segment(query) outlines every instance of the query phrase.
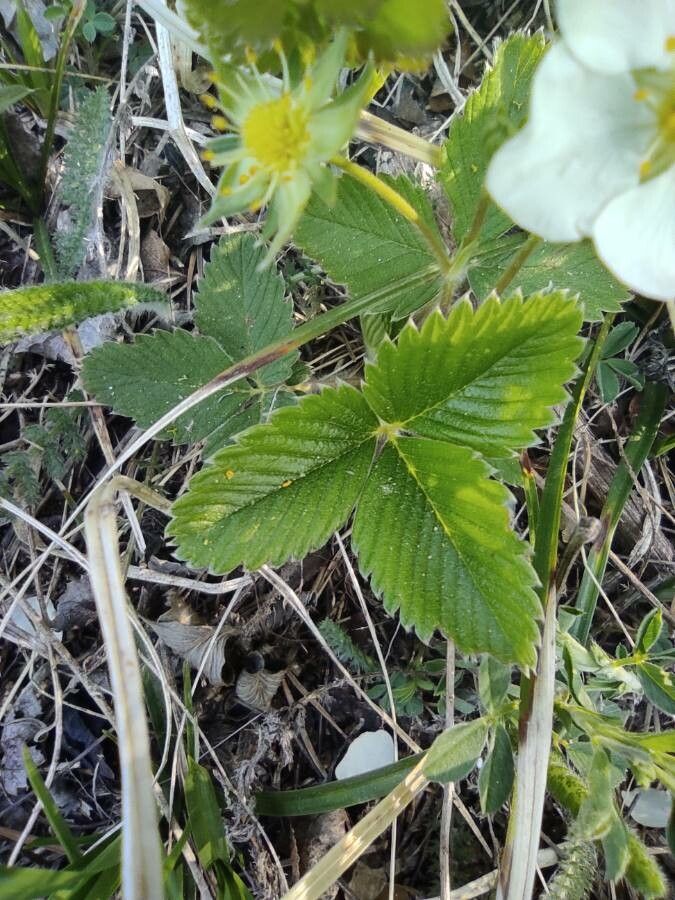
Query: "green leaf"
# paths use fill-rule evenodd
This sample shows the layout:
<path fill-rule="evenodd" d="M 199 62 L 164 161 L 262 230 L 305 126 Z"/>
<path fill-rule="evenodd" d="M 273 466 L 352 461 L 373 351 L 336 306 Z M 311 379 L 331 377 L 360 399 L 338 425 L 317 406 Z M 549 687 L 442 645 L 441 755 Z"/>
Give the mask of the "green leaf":
<path fill-rule="evenodd" d="M 116 312 L 133 306 L 139 303 L 148 303 L 166 308 L 166 297 L 147 285 L 119 282 L 91 281 L 54 283 L 21 288 L 0 293 L 0 341 L 11 341 L 24 334 L 31 334 L 72 325 L 92 316 L 110 312 Z"/>
<path fill-rule="evenodd" d="M 492 746 L 483 766 L 480 771 L 478 783 L 481 808 L 483 813 L 487 815 L 494 814 L 508 800 L 514 780 L 514 763 L 510 739 L 503 725 L 498 724 L 495 728 Z"/>
<path fill-rule="evenodd" d="M 599 392 L 603 403 L 610 403 L 614 401 L 620 392 L 620 384 L 616 375 L 606 361 L 600 360 L 596 370 L 596 379 Z"/>
<path fill-rule="evenodd" d="M 626 825 L 615 811 L 610 829 L 602 838 L 602 844 L 605 861 L 605 875 L 608 880 L 614 881 L 623 877 L 630 860 L 629 835 Z"/>
<path fill-rule="evenodd" d="M 177 541 L 179 556 L 199 566 L 208 566 L 215 572 L 226 573 L 241 564 L 254 571 L 264 563 L 279 564 L 291 557 L 299 558 L 320 545 L 347 519 L 361 491 L 373 456 L 377 423 L 360 393 L 345 385 L 302 400 L 297 406 L 279 410 L 266 425 L 254 427 L 239 437 L 235 445 L 221 450 L 207 466 L 192 479 L 188 492 L 175 503 L 168 531 Z"/>
<path fill-rule="evenodd" d="M 423 59 L 428 56 L 441 45 L 450 28 L 445 0 L 384 0 L 374 16 L 366 20 L 364 29 L 356 34 L 356 39 L 363 55 L 367 57 L 369 51 L 373 52 L 378 62 L 405 62 L 406 57 L 416 60 Z"/>
<path fill-rule="evenodd" d="M 361 775 L 297 790 L 260 792 L 255 797 L 256 811 L 258 815 L 274 816 L 292 816 L 315 815 L 364 803 L 377 799 L 389 793 L 420 760 L 422 753 L 402 759 L 379 769 L 373 770 Z"/>
<path fill-rule="evenodd" d="M 443 732 L 434 742 L 427 755 L 423 769 L 424 775 L 430 780 L 442 783 L 455 782 L 465 777 L 474 767 L 483 750 L 488 734 L 488 723 L 484 718 L 478 718 L 466 723 L 459 724 Z"/>
<path fill-rule="evenodd" d="M 184 787 L 187 812 L 187 818 L 201 865 L 206 868 L 212 867 L 217 860 L 229 865 L 230 854 L 224 831 L 221 808 L 218 802 L 211 776 L 208 770 L 198 764 L 193 758 L 189 757 Z"/>
<path fill-rule="evenodd" d="M 355 43 L 363 60 L 372 52 L 378 63 L 405 63 L 431 54 L 442 42 L 450 27 L 444 0 L 340 0 L 339 4 L 331 0 L 261 0 L 253 4 L 248 0 L 229 0 L 225 6 L 208 0 L 187 0 L 186 7 L 190 20 L 201 32 L 213 53 L 233 55 L 235 59 L 241 58 L 245 47 L 263 51 L 270 47 L 274 39 L 280 39 L 287 53 L 311 44 L 322 48 L 340 26 L 347 26 L 354 31 Z"/>
<path fill-rule="evenodd" d="M 545 39 L 541 32 L 530 37 L 520 34 L 513 34 L 497 48 L 492 68 L 488 69 L 478 89 L 469 96 L 462 115 L 453 121 L 445 147 L 445 159 L 439 174 L 439 178 L 449 198 L 453 213 L 453 229 L 456 240 L 460 241 L 468 233 L 479 203 L 488 165 L 492 156 L 501 144 L 524 123 L 532 77 L 545 49 Z M 511 227 L 510 219 L 492 204 L 483 229 L 483 237 L 488 238 L 501 234 Z"/>
<path fill-rule="evenodd" d="M 499 709 L 506 698 L 511 682 L 511 668 L 488 654 L 484 654 L 481 659 L 479 674 L 479 695 L 482 703 L 487 712 L 494 713 Z"/>
<path fill-rule="evenodd" d="M 238 361 L 258 350 L 290 334 L 293 328 L 292 305 L 284 299 L 284 282 L 278 273 L 269 267 L 260 270 L 267 251 L 251 234 L 224 235 L 212 252 L 210 261 L 205 268 L 195 300 L 196 309 L 195 322 L 200 332 L 214 338 L 234 362 Z M 298 354 L 288 354 L 280 360 L 256 371 L 254 378 L 261 386 L 283 383 L 289 377 Z"/>
<path fill-rule="evenodd" d="M 75 890 L 83 878 L 83 874 L 76 871 L 57 871 L 36 867 L 28 868 L 0 866 L 0 896 L 17 900 L 36 900 L 57 891 Z"/>
<path fill-rule="evenodd" d="M 395 318 L 403 318 L 438 295 L 440 287 L 440 276 L 437 263 L 418 230 L 371 190 L 345 175 L 338 182 L 336 202 L 330 207 L 317 196 L 313 196 L 294 233 L 294 242 L 308 255 L 318 260 L 333 281 L 345 284 L 354 298 L 379 290 L 386 294 L 386 299 L 372 309 L 372 313 L 391 312 Z M 433 218 L 425 193 L 405 177 L 386 180 L 413 205 L 434 229 Z"/>
<path fill-rule="evenodd" d="M 637 667 L 636 671 L 646 697 L 659 709 L 669 715 L 675 715 L 675 685 L 671 674 L 653 663 L 643 663 Z"/>
<path fill-rule="evenodd" d="M 646 615 L 640 624 L 636 637 L 636 650 L 639 652 L 646 652 L 650 650 L 658 640 L 664 630 L 662 613 L 660 608 L 655 608 Z"/>
<path fill-rule="evenodd" d="M 28 95 L 33 92 L 31 88 L 20 84 L 13 85 L 0 85 L 0 113 L 4 112 Z"/>
<path fill-rule="evenodd" d="M 75 838 L 68 824 L 62 816 L 52 795 L 33 760 L 28 748 L 23 746 L 23 763 L 31 786 L 42 806 L 45 814 L 54 833 L 62 847 L 70 863 L 79 862 L 82 858 Z"/>
<path fill-rule="evenodd" d="M 582 341 L 575 336 L 581 324 L 581 313 L 574 302 L 561 293 L 539 294 L 524 300 L 516 295 L 502 303 L 492 297 L 475 312 L 467 301 L 457 305 L 446 320 L 437 310 L 428 317 L 419 331 L 410 323 L 402 330 L 397 343 L 383 342 L 375 365 L 367 365 L 364 392 L 369 404 L 383 421 L 425 436 L 461 444 L 495 457 L 511 455 L 510 451 L 532 445 L 535 441 L 534 431 L 554 422 L 552 407 L 567 398 L 563 384 L 573 376 Z"/>
<path fill-rule="evenodd" d="M 589 789 L 588 796 L 581 805 L 577 819 L 577 827 L 581 836 L 586 839 L 593 840 L 602 838 L 609 834 L 614 824 L 617 814 L 614 804 L 613 791 L 614 786 L 609 758 L 604 750 L 598 749 L 594 754 L 590 770 L 588 775 Z"/>
<path fill-rule="evenodd" d="M 536 621 L 541 615 L 541 605 L 532 588 L 537 579 L 525 555 L 527 546 L 510 530 L 507 503 L 510 495 L 504 486 L 489 479 L 489 467 L 467 448 L 426 439 L 401 436 L 384 449 L 367 482 L 358 505 L 352 536 L 363 575 L 370 575 L 373 589 L 383 596 L 385 607 L 392 613 L 399 609 L 402 624 L 414 627 L 422 639 L 427 641 L 437 627 L 465 652 L 489 652 L 506 662 L 514 661 L 526 668 L 534 666 L 539 633 Z"/>
<path fill-rule="evenodd" d="M 628 347 L 637 335 L 639 331 L 638 327 L 633 322 L 622 322 L 610 331 L 602 347 L 602 358 L 607 359 L 616 355 Z"/>
<path fill-rule="evenodd" d="M 146 428 L 182 400 L 230 365 L 232 360 L 212 338 L 195 335 L 179 329 L 172 332 L 158 331 L 151 335 L 139 335 L 132 344 L 122 345 L 107 341 L 84 358 L 83 382 L 87 390 L 118 413 L 133 418 L 141 428 Z M 218 428 L 222 430 L 232 423 L 231 433 L 236 433 L 239 420 L 235 418 L 249 395 L 245 388 L 243 392 L 223 391 L 206 400 L 175 421 L 162 436 L 179 444 L 201 440 Z"/>
<path fill-rule="evenodd" d="M 97 31 L 103 34 L 111 34 L 117 27 L 117 23 L 113 16 L 105 12 L 99 11 L 93 17 L 92 22 Z"/>
<path fill-rule="evenodd" d="M 525 295 L 548 289 L 551 285 L 557 290 L 568 290 L 573 294 L 579 294 L 584 308 L 584 320 L 589 321 L 601 321 L 604 312 L 618 312 L 629 293 L 605 268 L 598 259 L 590 240 L 568 244 L 541 243 L 524 263 L 512 282 L 512 289 L 521 289 Z M 489 295 L 502 272 L 508 267 L 525 242 L 527 236 L 522 233 L 514 234 L 508 233 L 481 242 L 469 271 L 469 281 L 477 296 L 482 299 Z"/>

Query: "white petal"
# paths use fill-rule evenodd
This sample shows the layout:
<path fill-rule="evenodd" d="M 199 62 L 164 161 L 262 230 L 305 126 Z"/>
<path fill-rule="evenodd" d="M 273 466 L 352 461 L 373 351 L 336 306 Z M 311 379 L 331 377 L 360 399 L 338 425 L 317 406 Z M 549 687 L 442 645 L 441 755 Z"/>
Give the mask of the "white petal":
<path fill-rule="evenodd" d="M 640 163 L 652 138 L 654 126 L 652 115 L 646 105 L 633 100 L 635 87 L 631 75 L 623 74 L 610 76 L 589 71 L 575 59 L 561 42 L 547 52 L 535 75 L 531 97 L 529 119 L 525 127 L 496 152 L 488 169 L 486 187 L 495 200 L 517 224 L 549 241 L 574 241 L 588 235 L 596 216 L 610 199 L 638 183 Z"/>
<path fill-rule="evenodd" d="M 675 0 L 590 0 L 558 0 L 557 7 L 558 22 L 565 42 L 580 61 L 590 68 L 607 73 L 627 72 L 632 69 L 653 67 L 666 70 L 672 63 L 674 54 L 666 49 L 666 40 L 675 35 Z"/>
<path fill-rule="evenodd" d="M 345 755 L 335 770 L 335 777 L 339 780 L 363 774 L 390 764 L 394 761 L 394 744 L 393 739 L 389 733 L 383 730 L 372 732 L 363 732 L 351 743 Z"/>
<path fill-rule="evenodd" d="M 624 193 L 609 203 L 595 223 L 592 234 L 599 257 L 615 276 L 636 292 L 656 300 L 675 300 L 675 165 L 664 173 Z"/>

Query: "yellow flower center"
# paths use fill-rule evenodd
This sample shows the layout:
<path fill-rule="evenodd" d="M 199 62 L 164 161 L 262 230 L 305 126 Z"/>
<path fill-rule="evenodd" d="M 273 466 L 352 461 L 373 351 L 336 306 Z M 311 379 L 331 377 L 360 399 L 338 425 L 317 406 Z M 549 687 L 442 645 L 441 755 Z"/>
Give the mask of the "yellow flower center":
<path fill-rule="evenodd" d="M 640 166 L 640 176 L 643 181 L 662 173 L 675 163 L 675 59 L 669 70 L 659 71 L 651 69 L 634 72 L 637 88 L 634 94 L 635 100 L 648 106 L 654 115 L 655 132 L 652 141 Z M 675 36 L 666 42 L 666 49 L 675 51 Z"/>
<path fill-rule="evenodd" d="M 256 105 L 249 113 L 241 128 L 241 136 L 243 144 L 249 155 L 257 159 L 261 166 L 280 174 L 287 173 L 302 163 L 310 137 L 308 129 L 308 117 L 304 109 L 295 103 L 289 94 L 283 94 L 280 98 Z"/>

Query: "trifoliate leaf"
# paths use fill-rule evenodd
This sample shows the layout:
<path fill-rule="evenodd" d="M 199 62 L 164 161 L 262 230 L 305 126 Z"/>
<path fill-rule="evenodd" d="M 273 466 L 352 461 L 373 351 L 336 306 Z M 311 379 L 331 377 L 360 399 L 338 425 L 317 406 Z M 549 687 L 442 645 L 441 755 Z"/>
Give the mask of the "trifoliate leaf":
<path fill-rule="evenodd" d="M 335 529 L 347 519 L 363 487 L 375 449 L 374 431 L 378 424 L 359 391 L 345 386 L 303 399 L 297 406 L 279 410 L 267 425 L 254 427 L 239 437 L 236 444 L 218 452 L 211 463 L 192 479 L 188 492 L 175 503 L 168 533 L 176 539 L 179 556 L 223 574 L 243 563 L 251 571 L 266 563 L 279 564 L 291 557 L 300 558 L 310 550 L 321 546 Z"/>
<path fill-rule="evenodd" d="M 385 447 L 366 484 L 357 508 L 352 537 L 363 574 L 371 577 L 372 585 L 390 612 L 399 611 L 401 622 L 427 641 L 437 627 L 465 652 L 489 652 L 506 662 L 514 661 L 526 668 L 535 665 L 541 604 L 533 590 L 537 578 L 525 555 L 527 546 L 510 530 L 507 506 L 510 496 L 504 485 L 489 479 L 489 467 L 468 448 L 429 439 L 400 437 Z"/>
<path fill-rule="evenodd" d="M 488 165 L 492 156 L 501 144 L 525 122 L 531 79 L 545 49 L 545 40 L 541 32 L 530 37 L 514 33 L 497 48 L 492 68 L 488 69 L 478 89 L 469 96 L 462 114 L 453 121 L 445 147 L 445 160 L 438 176 L 452 205 L 454 235 L 459 242 L 469 231 L 479 203 Z M 510 219 L 492 204 L 481 234 L 486 239 L 501 234 L 511 227 Z"/>
<path fill-rule="evenodd" d="M 121 345 L 108 341 L 86 356 L 83 367 L 83 381 L 87 390 L 118 413 L 135 419 L 140 427 L 146 428 L 182 400 L 230 365 L 232 361 L 212 338 L 200 336 L 179 329 L 172 332 L 158 331 L 151 335 L 139 335 L 132 344 Z M 220 392 L 192 409 L 169 427 L 163 436 L 179 444 L 201 440 L 218 428 L 222 428 L 240 409 L 249 396 L 247 392 Z"/>
<path fill-rule="evenodd" d="M 484 747 L 488 732 L 488 723 L 486 719 L 480 718 L 450 728 L 437 737 L 426 756 L 423 769 L 424 774 L 428 779 L 444 783 L 457 781 L 466 776 L 474 767 Z"/>
<path fill-rule="evenodd" d="M 535 442 L 534 430 L 550 425 L 555 419 L 551 408 L 565 399 L 564 383 L 575 373 L 574 361 L 582 346 L 576 335 L 581 323 L 580 311 L 574 302 L 561 293 L 533 296 L 524 301 L 517 295 L 502 303 L 492 297 L 475 312 L 467 301 L 457 305 L 446 320 L 438 311 L 428 317 L 419 331 L 410 323 L 403 329 L 396 344 L 383 342 L 376 363 L 366 368 L 365 398 L 379 417 L 400 429 L 470 447 L 493 457 L 510 456 L 510 450 L 523 448 Z"/>
<path fill-rule="evenodd" d="M 391 312 L 394 318 L 403 318 L 438 295 L 440 287 L 440 275 L 437 263 L 417 229 L 371 190 L 344 175 L 338 182 L 337 199 L 330 207 L 317 196 L 313 197 L 295 231 L 294 242 L 310 256 L 318 260 L 334 282 L 346 284 L 352 297 L 359 297 L 375 291 L 382 291 L 383 300 L 373 305 L 371 312 Z M 403 176 L 389 182 L 417 209 L 431 227 L 435 227 L 432 214 L 424 192 Z"/>
<path fill-rule="evenodd" d="M 277 272 L 270 268 L 260 269 L 267 253 L 265 247 L 258 245 L 255 238 L 248 234 L 226 235 L 212 251 L 210 261 L 205 268 L 195 300 L 196 310 L 195 322 L 201 334 L 212 336 L 233 360 L 237 361 L 289 334 L 293 328 L 292 305 L 284 299 L 284 282 Z M 259 385 L 267 385 L 284 382 L 288 377 L 298 354 L 289 354 L 280 360 L 257 371 L 254 376 Z"/>
<path fill-rule="evenodd" d="M 198 335 L 182 330 L 138 336 L 131 345 L 105 344 L 91 353 L 84 361 L 83 377 L 88 390 L 119 413 L 134 418 L 141 427 L 147 427 L 183 399 L 233 363 L 288 334 L 292 329 L 292 307 L 284 298 L 283 283 L 278 275 L 269 269 L 257 271 L 266 251 L 257 247 L 252 235 L 225 235 L 214 249 L 199 286 L 196 319 L 202 333 Z M 220 392 L 197 406 L 171 425 L 162 435 L 178 443 L 192 443 L 206 438 L 205 453 L 210 456 L 234 435 L 267 418 L 271 411 L 289 403 L 289 395 L 278 388 L 291 374 L 298 355 L 288 356 L 256 372 L 257 389 L 242 381 L 232 389 Z"/>
<path fill-rule="evenodd" d="M 483 814 L 490 815 L 498 811 L 504 803 L 508 800 L 514 780 L 514 764 L 511 743 L 507 733 L 503 725 L 499 724 L 495 727 L 492 745 L 483 765 L 480 771 L 478 782 L 480 802 Z"/>
<path fill-rule="evenodd" d="M 121 282 L 92 281 L 52 283 L 20 288 L 0 293 L 0 342 L 6 342 L 27 334 L 32 334 L 76 324 L 87 318 L 109 312 L 117 312 L 140 303 L 148 303 L 164 309 L 166 301 L 165 296 L 147 285 Z"/>
<path fill-rule="evenodd" d="M 584 310 L 584 320 L 597 322 L 603 318 L 603 312 L 618 312 L 628 296 L 627 289 L 617 281 L 599 261 L 590 240 L 576 243 L 568 244 L 542 243 L 523 264 L 512 282 L 512 289 L 521 289 L 525 295 L 552 287 L 558 290 L 568 290 L 573 294 L 579 294 Z M 490 293 L 502 272 L 508 267 L 525 242 L 526 237 L 523 233 L 513 234 L 509 233 L 480 243 L 469 272 L 469 281 L 477 296 L 482 299 Z"/>

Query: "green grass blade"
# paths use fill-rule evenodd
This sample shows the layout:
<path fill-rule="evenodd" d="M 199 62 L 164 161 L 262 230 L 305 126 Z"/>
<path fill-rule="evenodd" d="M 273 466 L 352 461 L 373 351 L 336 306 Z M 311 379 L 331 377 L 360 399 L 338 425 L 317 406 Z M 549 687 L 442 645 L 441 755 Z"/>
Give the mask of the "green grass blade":
<path fill-rule="evenodd" d="M 388 794 L 421 759 L 424 754 L 420 753 L 400 760 L 387 766 L 356 776 L 302 789 L 286 791 L 264 791 L 256 794 L 255 800 L 256 812 L 260 815 L 289 817 L 294 816 L 315 815 L 349 807 L 375 800 Z"/>

